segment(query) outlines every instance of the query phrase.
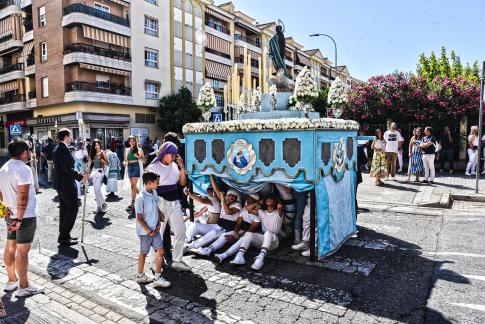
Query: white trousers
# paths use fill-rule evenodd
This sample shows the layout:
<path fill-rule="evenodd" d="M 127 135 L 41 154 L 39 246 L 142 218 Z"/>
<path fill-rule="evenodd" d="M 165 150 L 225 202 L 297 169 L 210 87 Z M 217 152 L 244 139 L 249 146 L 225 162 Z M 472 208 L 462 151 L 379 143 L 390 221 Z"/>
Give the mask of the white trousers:
<path fill-rule="evenodd" d="M 225 230 L 217 225 L 215 224 L 204 224 L 214 226 L 212 230 L 209 231 L 209 232 L 198 239 L 192 242 L 193 246 L 197 248 L 206 246 L 206 245 L 210 244 L 216 240 L 222 235 L 225 234 Z"/>
<path fill-rule="evenodd" d="M 425 170 L 424 180 L 427 181 L 434 181 L 435 175 L 435 167 L 434 163 L 435 159 L 435 154 L 423 154 L 422 157 L 423 162 Z"/>
<path fill-rule="evenodd" d="M 308 202 L 305 206 L 304 211 L 302 218 L 303 222 L 302 239 L 303 241 L 308 242 L 310 241 L 310 206 Z M 310 201 L 310 199 L 306 199 L 309 201 Z"/>
<path fill-rule="evenodd" d="M 404 151 L 400 150 L 399 149 L 397 157 L 399 166 L 398 170 L 401 170 L 402 172 L 403 164 L 403 152 Z"/>
<path fill-rule="evenodd" d="M 240 237 L 235 243 L 231 245 L 229 249 L 228 249 L 224 252 L 220 254 L 219 255 L 219 256 L 221 260 L 222 261 L 232 256 L 236 255 L 240 248 L 244 237 Z M 227 233 L 223 235 L 211 245 L 211 249 L 213 253 L 214 252 L 223 247 L 226 242 L 227 242 L 224 237 L 227 235 L 231 234 L 231 232 Z M 225 241 L 223 242 L 218 242 L 221 238 Z M 223 244 L 218 248 L 216 247 L 221 243 Z"/>
<path fill-rule="evenodd" d="M 466 168 L 466 172 L 476 172 L 476 167 L 478 159 L 478 151 L 476 150 L 474 151 L 470 148 L 467 149 L 468 157 L 468 162 Z"/>
<path fill-rule="evenodd" d="M 161 223 L 161 227 L 160 231 L 162 238 L 167 224 L 168 222 L 174 234 L 173 250 L 172 253 L 174 262 L 182 262 L 184 244 L 185 236 L 186 229 L 184 221 L 184 215 L 179 201 L 167 201 L 161 197 L 159 199 L 158 206 L 160 210 L 163 214 L 165 218 L 165 221 Z"/>
<path fill-rule="evenodd" d="M 188 243 L 192 242 L 196 235 L 200 235 L 203 236 L 207 234 L 211 231 L 216 229 L 220 227 L 219 226 L 215 224 L 209 224 L 198 222 L 188 222 L 184 225 L 186 226 L 185 238 L 185 242 Z"/>
<path fill-rule="evenodd" d="M 100 169 L 93 169 L 91 175 L 93 182 L 94 191 L 98 208 L 102 208 L 102 207 L 105 202 L 104 196 L 101 190 L 103 183 L 104 173 L 103 169 L 99 168 Z"/>
<path fill-rule="evenodd" d="M 242 240 L 240 248 L 244 248 L 246 250 L 251 246 L 258 249 L 265 249 L 269 251 L 273 251 L 277 248 L 279 244 L 279 240 L 277 235 L 271 232 L 267 231 L 264 234 L 248 232 L 246 232 Z"/>

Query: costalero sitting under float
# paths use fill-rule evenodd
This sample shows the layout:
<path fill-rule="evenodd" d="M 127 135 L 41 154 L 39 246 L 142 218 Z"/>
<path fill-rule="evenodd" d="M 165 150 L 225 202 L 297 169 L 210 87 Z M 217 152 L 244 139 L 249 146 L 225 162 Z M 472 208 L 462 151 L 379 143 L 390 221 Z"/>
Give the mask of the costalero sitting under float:
<path fill-rule="evenodd" d="M 311 257 L 323 258 L 334 252 L 350 237 L 356 233 L 356 208 L 355 204 L 357 156 L 357 132 L 360 126 L 355 121 L 330 118 L 320 118 L 318 113 L 312 111 L 311 105 L 300 101 L 289 109 L 292 93 L 288 91 L 286 73 L 281 67 L 269 81 L 271 85 L 269 93 L 262 95 L 261 100 L 247 100 L 250 94 L 251 82 L 243 81 L 243 102 L 256 102 L 256 106 L 248 108 L 240 102 L 237 115 L 238 119 L 214 123 L 208 122 L 186 124 L 183 129 L 185 140 L 187 173 L 193 184 L 194 191 L 205 195 L 210 182 L 209 175 L 213 175 L 230 187 L 247 194 L 259 192 L 267 183 L 280 184 L 293 188 L 297 192 L 310 192 L 311 206 L 311 226 L 310 235 Z M 274 43 L 282 39 L 282 27 L 278 23 L 276 39 L 270 41 L 270 55 L 276 68 L 278 64 L 282 57 Z M 316 83 L 305 79 L 311 78 L 309 70 L 305 68 L 297 79 L 294 98 L 302 98 L 298 84 L 307 82 L 318 91 Z M 239 88 L 231 90 L 239 92 Z"/>

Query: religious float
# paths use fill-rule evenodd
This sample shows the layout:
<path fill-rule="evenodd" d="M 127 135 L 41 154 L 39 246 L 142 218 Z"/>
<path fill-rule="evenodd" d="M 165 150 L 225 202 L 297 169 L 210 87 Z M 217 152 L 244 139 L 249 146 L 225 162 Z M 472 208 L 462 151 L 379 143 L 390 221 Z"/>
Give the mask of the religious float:
<path fill-rule="evenodd" d="M 207 122 L 186 124 L 183 129 L 185 140 L 187 172 L 193 183 L 194 191 L 205 194 L 209 183 L 209 175 L 213 175 L 231 187 L 242 193 L 260 192 L 268 183 L 281 184 L 288 186 L 299 192 L 309 191 L 311 202 L 311 258 L 322 258 L 334 252 L 350 237 L 356 233 L 356 208 L 355 204 L 356 186 L 357 133 L 359 126 L 355 121 L 332 118 L 320 118 L 308 102 L 309 97 L 317 95 L 319 90 L 308 69 L 304 69 L 297 78 L 294 92 L 288 91 L 288 80 L 284 66 L 284 43 L 283 28 L 279 22 L 276 35 L 269 41 L 270 53 L 276 72 L 268 81 L 269 92 L 265 94 L 251 82 L 251 68 L 245 63 L 242 83 L 236 68 L 229 81 L 225 93 L 226 105 L 224 122 Z M 206 85 L 201 91 L 198 102 L 200 106 L 210 107 L 213 101 L 210 85 Z M 334 86 L 333 104 L 337 106 L 345 99 Z M 244 58 L 249 64 L 250 60 L 245 53 Z"/>

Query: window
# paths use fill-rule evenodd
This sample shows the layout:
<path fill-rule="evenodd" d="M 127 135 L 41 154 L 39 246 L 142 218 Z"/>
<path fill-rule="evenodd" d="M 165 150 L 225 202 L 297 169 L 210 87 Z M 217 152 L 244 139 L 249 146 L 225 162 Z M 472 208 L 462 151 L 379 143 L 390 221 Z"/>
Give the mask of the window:
<path fill-rule="evenodd" d="M 144 30 L 145 34 L 151 35 L 157 37 L 158 37 L 158 20 L 154 18 L 147 16 L 145 16 Z"/>
<path fill-rule="evenodd" d="M 156 5 L 158 4 L 158 0 L 145 0 L 146 2 Z"/>
<path fill-rule="evenodd" d="M 158 52 L 157 50 L 149 49 L 146 48 L 145 51 L 145 66 L 151 67 L 158 68 Z"/>
<path fill-rule="evenodd" d="M 158 99 L 159 91 L 159 84 L 155 82 L 148 82 L 148 80 L 145 84 L 145 98 L 148 99 Z"/>
<path fill-rule="evenodd" d="M 97 3 L 95 3 L 94 6 L 95 10 L 100 11 L 104 13 L 108 13 L 109 15 L 110 11 L 110 8 L 107 6 Z"/>
<path fill-rule="evenodd" d="M 47 44 L 46 42 L 42 42 L 41 44 L 40 42 L 41 61 L 42 62 L 48 61 L 47 60 Z"/>
<path fill-rule="evenodd" d="M 136 113 L 135 116 L 135 123 L 139 123 L 154 124 L 156 123 L 155 116 L 154 114 L 146 114 Z"/>
<path fill-rule="evenodd" d="M 48 77 L 44 77 L 42 78 L 41 78 L 42 96 L 44 98 L 49 96 L 48 83 Z"/>
<path fill-rule="evenodd" d="M 110 79 L 109 75 L 101 74 L 96 74 L 96 88 L 101 89 L 110 89 L 111 86 Z"/>
<path fill-rule="evenodd" d="M 46 13 L 45 6 L 40 6 L 38 12 L 39 10 L 39 26 L 42 27 L 46 25 Z"/>
<path fill-rule="evenodd" d="M 216 101 L 216 105 L 220 107 L 222 107 L 224 105 L 223 101 L 223 97 L 219 95 L 216 95 L 215 97 Z"/>

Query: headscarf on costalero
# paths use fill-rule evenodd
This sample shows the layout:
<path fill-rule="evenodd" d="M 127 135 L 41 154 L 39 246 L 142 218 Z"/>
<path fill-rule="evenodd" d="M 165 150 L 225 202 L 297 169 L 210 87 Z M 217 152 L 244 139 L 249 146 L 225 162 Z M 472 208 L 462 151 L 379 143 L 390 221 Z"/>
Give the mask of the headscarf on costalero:
<path fill-rule="evenodd" d="M 150 164 L 150 165 L 155 163 L 161 161 L 166 154 L 178 154 L 178 147 L 173 142 L 167 141 L 169 142 L 164 142 L 161 146 L 158 153 L 157 152 L 157 156 Z"/>

